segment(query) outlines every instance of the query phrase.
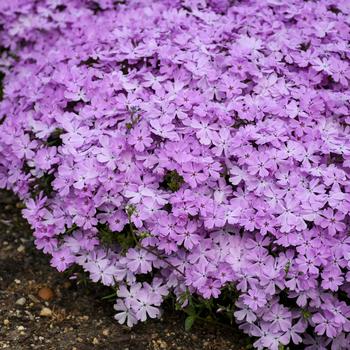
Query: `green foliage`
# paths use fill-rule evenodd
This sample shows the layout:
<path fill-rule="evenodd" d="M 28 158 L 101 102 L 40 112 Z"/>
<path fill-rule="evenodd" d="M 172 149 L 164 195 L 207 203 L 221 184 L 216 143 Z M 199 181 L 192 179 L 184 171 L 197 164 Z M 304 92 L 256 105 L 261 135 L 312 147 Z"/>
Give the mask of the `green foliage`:
<path fill-rule="evenodd" d="M 82 267 L 76 264 L 74 264 L 64 271 L 63 272 L 64 276 L 68 278 L 73 278 L 76 283 L 77 286 L 81 286 L 85 288 L 93 283 L 90 278 L 89 274 L 85 271 L 84 271 Z"/>
<path fill-rule="evenodd" d="M 189 331 L 196 322 L 199 321 L 207 323 L 219 324 L 224 327 L 230 327 L 234 322 L 233 314 L 235 310 L 235 303 L 238 297 L 238 293 L 232 285 L 227 285 L 223 290 L 219 298 L 215 299 L 214 298 L 208 299 L 193 295 L 187 290 L 178 298 L 175 305 L 175 309 L 184 311 L 187 315 L 185 322 L 185 330 Z"/>
<path fill-rule="evenodd" d="M 50 197 L 53 192 L 53 190 L 52 183 L 55 178 L 54 173 L 44 173 L 41 177 L 36 179 L 34 183 L 32 185 L 32 190 L 31 192 L 32 198 L 36 198 L 39 194 L 39 193 L 43 192 L 46 196 Z"/>
<path fill-rule="evenodd" d="M 137 124 L 141 118 L 140 111 L 138 107 L 131 107 L 130 106 L 129 111 L 131 117 L 131 121 L 126 123 L 126 126 L 127 130 L 131 130 Z"/>
<path fill-rule="evenodd" d="M 185 320 L 185 330 L 188 331 L 191 329 L 195 321 L 196 317 L 195 315 L 193 316 L 188 316 Z"/>
<path fill-rule="evenodd" d="M 117 245 L 121 248 L 122 254 L 126 253 L 129 248 L 135 247 L 136 243 L 132 230 L 129 224 L 125 226 L 122 232 L 114 232 L 109 228 L 107 224 L 98 224 L 97 228 L 99 233 L 99 237 L 101 244 L 107 247 L 112 247 L 113 245 Z"/>
<path fill-rule="evenodd" d="M 116 240 L 119 245 L 121 248 L 123 253 L 126 253 L 129 248 L 135 247 L 136 244 L 135 239 L 129 225 L 126 225 L 126 227 L 121 233 L 117 233 L 116 236 Z"/>
<path fill-rule="evenodd" d="M 290 347 L 288 346 L 282 345 L 284 344 L 279 344 L 279 345 L 278 349 L 281 350 L 290 350 Z"/>
<path fill-rule="evenodd" d="M 114 302 L 117 296 L 118 287 L 113 288 L 115 289 L 114 292 L 111 293 L 102 297 L 101 300 L 109 300 L 107 301 L 112 300 Z"/>
<path fill-rule="evenodd" d="M 162 181 L 161 186 L 173 192 L 175 192 L 179 190 L 184 182 L 184 180 L 182 176 L 177 173 L 177 171 L 173 170 L 172 171 L 168 171 L 165 175 L 163 182 Z"/>
<path fill-rule="evenodd" d="M 291 263 L 289 262 L 288 262 L 285 267 L 285 271 L 287 275 L 288 274 L 290 267 Z"/>
<path fill-rule="evenodd" d="M 116 243 L 117 243 L 117 238 L 116 240 L 117 235 L 112 231 L 109 228 L 107 224 L 101 224 L 99 223 L 97 227 L 99 234 L 99 239 L 102 245 L 107 246 L 111 246 Z"/>
<path fill-rule="evenodd" d="M 132 215 L 136 212 L 136 207 L 134 205 L 130 205 L 126 207 L 126 211 L 129 219 L 130 220 Z"/>
<path fill-rule="evenodd" d="M 50 146 L 61 146 L 62 144 L 62 139 L 59 137 L 66 131 L 62 130 L 64 129 L 56 128 L 49 136 L 46 142 L 47 145 Z"/>
<path fill-rule="evenodd" d="M 304 310 L 301 310 L 302 315 L 304 319 L 307 319 L 311 317 L 311 315 L 310 311 L 306 310 L 302 309 Z"/>

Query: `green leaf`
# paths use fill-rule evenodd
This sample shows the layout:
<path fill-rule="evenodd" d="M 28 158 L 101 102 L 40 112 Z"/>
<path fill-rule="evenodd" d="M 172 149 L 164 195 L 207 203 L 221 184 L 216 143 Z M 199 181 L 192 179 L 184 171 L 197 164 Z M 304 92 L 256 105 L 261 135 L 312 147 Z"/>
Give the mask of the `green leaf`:
<path fill-rule="evenodd" d="M 101 300 L 106 300 L 110 299 L 114 298 L 113 299 L 117 297 L 117 293 L 116 291 L 114 292 L 113 293 L 102 297 Z"/>
<path fill-rule="evenodd" d="M 60 128 L 56 128 L 49 136 L 46 142 L 47 145 L 50 146 L 61 146 L 63 142 L 60 136 L 65 133 L 65 130 Z"/>
<path fill-rule="evenodd" d="M 311 313 L 307 310 L 303 310 L 305 309 L 301 310 L 302 316 L 305 318 L 303 319 L 307 319 L 311 317 Z"/>
<path fill-rule="evenodd" d="M 185 321 L 185 330 L 188 331 L 191 329 L 195 321 L 196 317 L 194 316 L 188 316 Z"/>
<path fill-rule="evenodd" d="M 179 190 L 184 182 L 184 180 L 182 176 L 178 174 L 175 170 L 171 170 L 173 171 L 169 171 L 165 174 L 163 182 L 162 181 L 161 186 L 171 191 L 171 192 L 175 192 Z"/>
<path fill-rule="evenodd" d="M 189 304 L 185 310 L 186 313 L 190 316 L 195 316 L 197 315 L 197 311 L 195 307 L 192 303 L 190 299 Z"/>

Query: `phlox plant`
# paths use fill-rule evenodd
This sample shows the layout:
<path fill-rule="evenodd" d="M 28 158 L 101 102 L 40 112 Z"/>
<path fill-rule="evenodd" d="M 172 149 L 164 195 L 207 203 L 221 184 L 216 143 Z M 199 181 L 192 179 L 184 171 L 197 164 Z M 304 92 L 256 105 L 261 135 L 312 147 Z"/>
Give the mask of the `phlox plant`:
<path fill-rule="evenodd" d="M 217 313 L 224 309 L 254 341 L 255 348 L 276 350 L 284 346 L 298 345 L 305 349 L 350 349 L 350 248 L 349 225 L 350 197 L 350 145 L 349 84 L 350 0 L 235 0 L 1 0 L 0 7 L 1 70 L 4 75 L 4 95 L 0 107 L 0 187 L 14 190 L 26 204 L 23 214 L 33 228 L 36 246 L 51 256 L 51 264 L 61 272 L 77 264 L 95 281 L 116 289 L 116 320 L 129 326 L 161 315 L 161 304 L 170 295 L 176 296 L 179 307 L 189 311 L 188 328 L 197 317 L 195 300 L 201 300 L 212 307 L 223 296 L 232 303 L 211 311 Z"/>

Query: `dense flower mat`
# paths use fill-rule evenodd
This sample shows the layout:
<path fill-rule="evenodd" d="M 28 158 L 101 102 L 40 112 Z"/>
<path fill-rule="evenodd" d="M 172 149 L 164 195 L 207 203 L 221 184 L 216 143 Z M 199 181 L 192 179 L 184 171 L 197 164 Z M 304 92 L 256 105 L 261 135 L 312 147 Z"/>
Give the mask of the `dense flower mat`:
<path fill-rule="evenodd" d="M 192 296 L 212 300 L 231 293 L 232 307 L 225 306 L 245 332 L 255 337 L 255 348 L 277 349 L 283 345 L 304 343 L 304 349 L 349 349 L 350 313 L 350 239 L 349 235 L 350 185 L 349 79 L 350 1 L 257 0 L 253 1 L 203 0 L 98 0 L 0 0 L 1 42 L 3 46 L 1 64 L 4 74 L 4 98 L 0 106 L 0 187 L 14 190 L 26 203 L 24 214 L 34 229 L 36 247 L 53 256 L 51 262 L 60 272 L 77 263 L 90 274 L 92 280 L 110 286 L 117 286 L 116 319 L 129 325 L 159 316 L 161 303 L 169 293 L 175 294 L 183 308 L 187 307 Z"/>

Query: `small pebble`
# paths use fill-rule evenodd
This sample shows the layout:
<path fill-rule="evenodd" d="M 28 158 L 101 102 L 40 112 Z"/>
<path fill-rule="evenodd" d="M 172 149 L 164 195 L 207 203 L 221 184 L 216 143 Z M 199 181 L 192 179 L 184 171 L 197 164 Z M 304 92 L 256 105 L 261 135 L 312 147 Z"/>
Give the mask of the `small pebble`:
<path fill-rule="evenodd" d="M 17 284 L 21 284 L 21 281 L 17 279 L 16 279 L 13 281 Z"/>
<path fill-rule="evenodd" d="M 20 305 L 21 306 L 25 305 L 26 301 L 26 298 L 22 297 L 20 298 L 16 301 L 16 305 Z"/>
<path fill-rule="evenodd" d="M 95 345 L 99 344 L 99 342 L 97 338 L 95 337 L 94 336 L 92 343 Z"/>
<path fill-rule="evenodd" d="M 46 307 L 45 307 L 43 308 L 42 308 L 40 312 L 40 316 L 45 317 L 51 317 L 52 315 L 52 310 Z"/>
<path fill-rule="evenodd" d="M 108 335 L 109 337 L 109 329 L 104 329 L 102 332 L 103 335 L 107 337 Z"/>
<path fill-rule="evenodd" d="M 21 253 L 25 251 L 25 246 L 24 245 L 20 245 L 17 249 L 17 252 Z"/>
<path fill-rule="evenodd" d="M 28 296 L 30 300 L 31 300 L 35 303 L 39 303 L 40 302 L 34 295 L 30 294 Z"/>
<path fill-rule="evenodd" d="M 71 285 L 72 285 L 70 281 L 65 281 L 63 284 L 63 288 L 67 289 L 71 287 Z"/>
<path fill-rule="evenodd" d="M 39 290 L 38 295 L 41 299 L 45 301 L 49 301 L 54 297 L 54 293 L 53 293 L 52 289 L 51 289 L 47 287 L 44 287 Z"/>
<path fill-rule="evenodd" d="M 10 321 L 7 319 L 6 318 L 3 322 L 3 323 L 5 326 L 9 325 Z"/>
<path fill-rule="evenodd" d="M 18 326 L 17 329 L 19 331 L 24 331 L 25 329 L 25 327 L 21 325 L 22 326 Z"/>

